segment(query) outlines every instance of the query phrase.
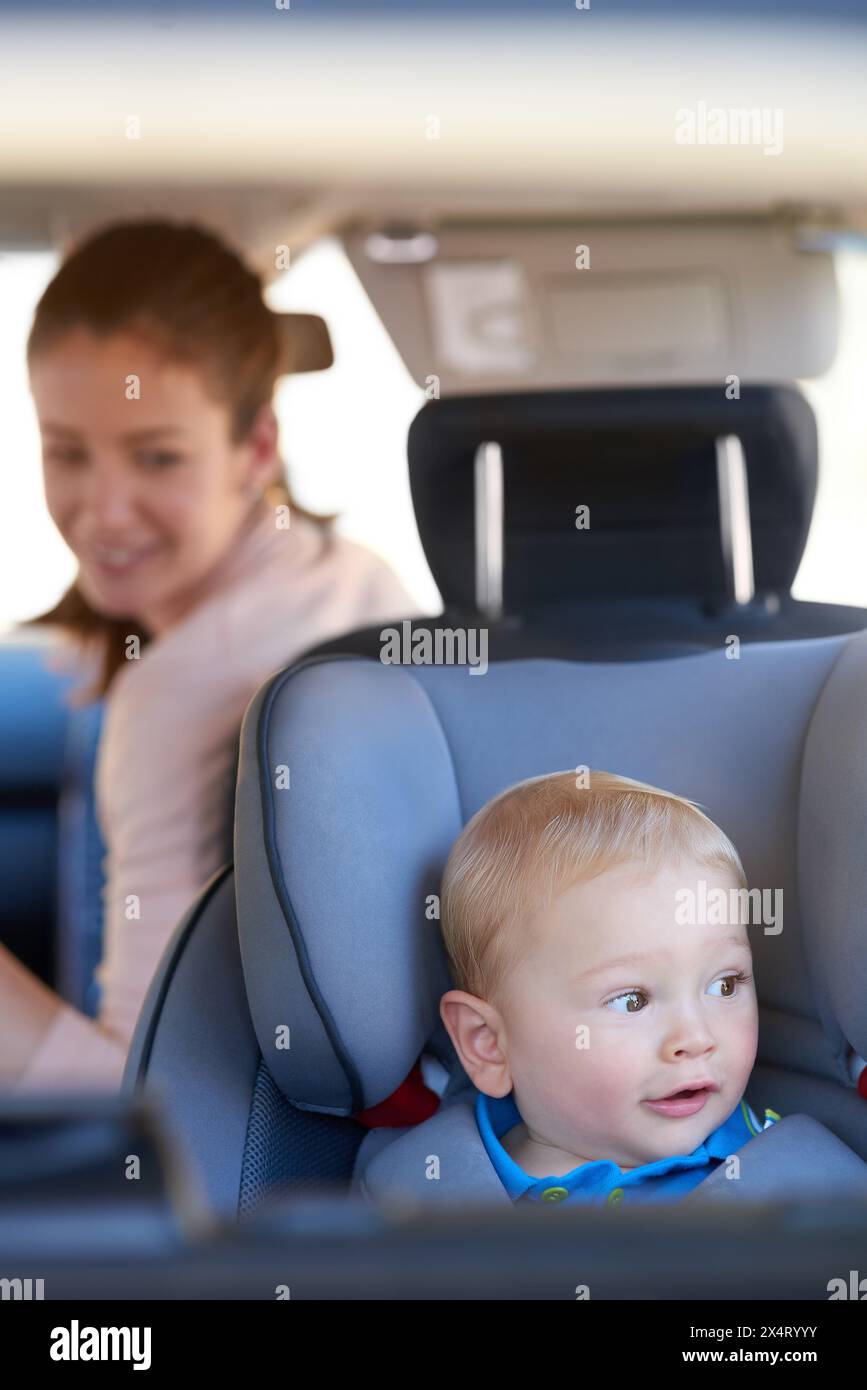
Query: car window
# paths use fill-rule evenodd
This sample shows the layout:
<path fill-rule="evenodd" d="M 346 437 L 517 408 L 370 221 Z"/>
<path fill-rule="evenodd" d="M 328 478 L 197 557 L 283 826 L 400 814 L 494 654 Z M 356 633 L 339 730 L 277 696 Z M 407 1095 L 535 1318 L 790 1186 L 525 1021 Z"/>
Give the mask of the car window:
<path fill-rule="evenodd" d="M 75 571 L 74 559 L 50 521 L 42 492 L 39 431 L 28 387 L 25 360 L 26 341 L 37 300 L 58 266 L 58 257 L 52 253 L 8 252 L 0 256 L 0 375 L 3 405 L 3 466 L 0 470 L 0 631 L 51 606 L 71 581 Z"/>
<path fill-rule="evenodd" d="M 840 297 L 840 335 L 838 353 L 830 370 L 823 378 L 799 383 L 816 413 L 819 437 L 819 483 L 812 527 L 806 550 L 792 590 L 796 599 L 867 606 L 867 566 L 864 562 L 863 538 L 867 524 L 867 392 L 864 387 L 867 364 L 867 248 L 839 252 L 835 258 Z"/>
<path fill-rule="evenodd" d="M 319 312 L 329 325 L 335 356 L 334 366 L 325 373 L 307 373 L 286 379 L 278 388 L 276 406 L 281 428 L 281 440 L 297 501 L 315 511 L 340 513 L 337 530 L 374 548 L 389 561 L 419 605 L 433 612 L 439 609 L 439 595 L 423 555 L 411 503 L 406 456 L 407 433 L 412 419 L 424 403 L 424 394 L 410 376 L 338 241 L 326 238 L 299 257 L 265 295 L 273 309 Z"/>

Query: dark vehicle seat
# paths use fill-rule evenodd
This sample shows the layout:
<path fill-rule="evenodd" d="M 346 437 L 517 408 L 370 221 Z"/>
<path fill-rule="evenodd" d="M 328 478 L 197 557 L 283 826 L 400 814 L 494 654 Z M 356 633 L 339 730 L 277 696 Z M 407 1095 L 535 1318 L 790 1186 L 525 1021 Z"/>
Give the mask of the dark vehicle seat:
<path fill-rule="evenodd" d="M 70 682 L 44 664 L 53 644 L 42 634 L 16 634 L 5 636 L 0 644 L 0 908 L 0 940 L 47 984 L 53 985 L 56 977 L 58 810 L 66 753 L 69 712 L 64 700 Z"/>
<path fill-rule="evenodd" d="M 807 540 L 818 483 L 817 430 L 812 409 L 798 390 L 788 386 L 742 386 L 739 400 L 728 400 L 721 386 L 545 392 L 506 396 L 461 397 L 428 402 L 413 421 L 408 442 L 411 489 L 423 548 L 448 612 L 478 612 L 474 462 L 483 443 L 498 445 L 502 459 L 503 618 L 519 631 L 584 645 L 591 660 L 614 659 L 656 650 L 719 647 L 732 632 L 746 642 L 823 636 L 867 627 L 867 609 L 793 600 L 791 590 Z M 739 439 L 745 464 L 755 594 L 749 603 L 733 602 L 723 534 L 717 446 L 731 435 Z M 589 508 L 589 527 L 576 528 L 576 507 Z"/>
<path fill-rule="evenodd" d="M 58 921 L 56 989 L 64 999 L 92 1018 L 99 1012 L 100 990 L 94 974 L 102 956 L 104 863 L 106 848 L 97 816 L 94 778 L 97 752 L 104 711 L 103 701 L 95 701 L 69 710 L 58 812 Z"/>
<path fill-rule="evenodd" d="M 66 1000 L 89 1015 L 96 1014 L 99 994 L 92 975 L 100 957 L 102 922 L 103 844 L 96 816 L 93 779 L 102 708 L 99 702 L 76 706 L 67 702 L 78 677 L 67 662 L 62 668 L 53 663 L 60 650 L 56 637 L 45 631 L 24 630 L 5 637 L 0 644 L 0 813 L 4 830 L 0 838 L 0 940 Z"/>

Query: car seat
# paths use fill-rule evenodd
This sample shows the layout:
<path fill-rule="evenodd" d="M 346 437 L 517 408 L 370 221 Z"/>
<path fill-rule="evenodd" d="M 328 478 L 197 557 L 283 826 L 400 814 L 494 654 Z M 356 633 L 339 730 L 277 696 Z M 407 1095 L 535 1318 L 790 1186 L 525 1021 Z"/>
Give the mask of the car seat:
<path fill-rule="evenodd" d="M 363 1130 L 352 1117 L 389 1096 L 425 1048 L 451 1073 L 444 1103 L 455 1101 L 463 1075 L 438 1016 L 438 999 L 450 982 L 432 906 L 447 853 L 463 825 L 492 795 L 522 778 L 569 767 L 601 767 L 659 785 L 699 801 L 738 845 L 751 884 L 783 890 L 784 928 L 778 935 L 750 928 L 760 1011 L 759 1051 L 746 1096 L 757 1112 L 771 1105 L 784 1119 L 753 1142 L 756 1155 L 784 1149 L 789 1166 L 806 1116 L 811 1144 L 793 1187 L 827 1196 L 846 1183 L 852 1155 L 867 1160 L 867 1104 L 850 1075 L 850 1054 L 867 1055 L 867 940 L 862 925 L 867 886 L 867 633 L 745 645 L 735 660 L 722 649 L 633 663 L 583 661 L 502 655 L 493 629 L 487 673 L 473 677 L 466 665 L 394 665 L 352 654 L 311 655 L 268 680 L 249 705 L 242 730 L 235 816 L 235 861 L 214 877 L 170 942 L 150 990 L 129 1053 L 124 1086 L 160 1101 L 216 1212 L 243 1217 L 270 1194 L 358 1178 Z M 400 1134 L 381 1131 L 366 1140 L 362 1163 Z M 763 1192 L 757 1180 L 736 1184 L 738 1199 Z"/>
<path fill-rule="evenodd" d="M 104 701 L 97 700 L 69 709 L 58 802 L 58 912 L 56 988 L 61 997 L 87 1015 L 95 1018 L 99 1010 L 100 993 L 96 970 L 102 956 L 104 864 L 106 849 L 96 811 L 95 774 L 97 751 L 104 714 Z"/>
<path fill-rule="evenodd" d="M 8 634 L 0 644 L 0 891 L 0 941 L 50 986 L 55 983 L 57 920 L 58 799 L 60 795 L 69 715 L 65 697 L 70 685 L 69 679 L 48 669 L 45 663 L 53 644 L 42 634 L 27 631 Z"/>
<path fill-rule="evenodd" d="M 0 643 L 0 817 L 4 826 L 0 842 L 0 938 L 14 953 L 71 1004 L 92 1016 L 98 1009 L 98 991 L 93 977 L 101 949 L 102 925 L 103 843 L 95 812 L 94 769 L 103 703 L 72 704 L 69 697 L 85 672 L 71 658 L 71 650 L 46 629 L 24 628 L 6 636 Z"/>

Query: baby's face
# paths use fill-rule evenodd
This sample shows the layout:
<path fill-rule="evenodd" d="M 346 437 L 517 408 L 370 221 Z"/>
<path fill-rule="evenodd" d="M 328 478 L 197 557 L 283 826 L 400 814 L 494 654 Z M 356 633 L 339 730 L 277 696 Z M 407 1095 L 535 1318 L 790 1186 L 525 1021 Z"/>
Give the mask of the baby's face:
<path fill-rule="evenodd" d="M 649 877 L 633 865 L 619 866 L 568 890 L 528 924 L 534 943 L 523 962 L 508 975 L 495 1002 L 504 1026 L 500 1039 L 523 1122 L 534 1139 L 586 1160 L 611 1159 L 626 1169 L 693 1150 L 731 1114 L 743 1094 L 756 1057 L 759 1018 L 745 925 L 678 925 L 676 892 L 687 888 L 698 894 L 698 880 L 705 879 L 707 890 L 738 887 L 733 877 L 700 865 L 681 864 Z M 650 1102 L 706 1081 L 718 1087 L 690 1103 L 657 1107 Z"/>

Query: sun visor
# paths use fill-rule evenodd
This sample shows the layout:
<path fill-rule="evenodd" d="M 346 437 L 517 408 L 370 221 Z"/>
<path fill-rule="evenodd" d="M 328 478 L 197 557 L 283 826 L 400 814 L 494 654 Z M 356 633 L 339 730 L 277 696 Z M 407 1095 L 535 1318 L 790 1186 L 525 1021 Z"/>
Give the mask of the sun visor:
<path fill-rule="evenodd" d="M 413 377 L 429 396 L 575 387 L 697 384 L 736 377 L 744 383 L 789 381 L 823 374 L 835 356 L 838 328 L 837 291 L 832 257 L 827 252 L 799 250 L 794 226 L 758 223 L 580 224 L 569 225 L 453 228 L 420 234 L 360 233 L 347 238 L 347 253 Z"/>

